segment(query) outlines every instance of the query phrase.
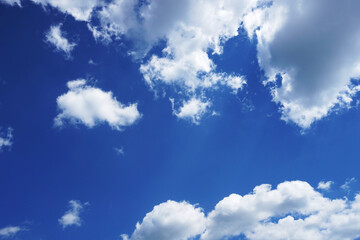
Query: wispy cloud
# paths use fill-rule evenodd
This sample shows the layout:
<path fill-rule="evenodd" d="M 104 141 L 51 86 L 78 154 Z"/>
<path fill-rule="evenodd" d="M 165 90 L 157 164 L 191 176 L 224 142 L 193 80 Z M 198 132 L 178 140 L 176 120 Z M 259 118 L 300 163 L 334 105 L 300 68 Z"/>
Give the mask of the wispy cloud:
<path fill-rule="evenodd" d="M 71 200 L 70 202 L 69 200 L 70 209 L 58 220 L 60 225 L 64 228 L 71 226 L 81 226 L 82 222 L 82 219 L 80 218 L 80 214 L 83 209 L 84 205 L 87 205 L 88 203 L 81 204 L 81 202 L 76 200 Z"/>
<path fill-rule="evenodd" d="M 124 149 L 123 147 L 115 147 L 114 149 L 117 154 L 123 156 L 125 154 Z"/>
<path fill-rule="evenodd" d="M 357 181 L 356 178 L 352 177 L 352 178 L 346 180 L 346 181 L 343 185 L 339 186 L 344 190 L 348 192 L 349 192 L 351 188 L 351 184 Z"/>
<path fill-rule="evenodd" d="M 7 147 L 10 148 L 12 146 L 13 142 L 13 133 L 12 135 L 13 130 L 10 126 L 7 130 L 7 133 L 5 134 L 1 132 L 0 133 L 0 152 L 3 148 Z"/>
<path fill-rule="evenodd" d="M 45 40 L 47 42 L 53 46 L 55 47 L 56 51 L 62 52 L 64 53 L 66 58 L 70 58 L 71 57 L 71 53 L 76 45 L 78 45 L 76 43 L 72 43 L 64 36 L 65 34 L 61 29 L 62 24 L 57 24 L 59 25 L 54 25 L 50 27 L 50 30 L 46 33 Z"/>
<path fill-rule="evenodd" d="M 8 238 L 13 237 L 19 232 L 25 230 L 22 227 L 18 226 L 6 226 L 8 227 L 1 228 L 0 231 L 0 237 L 4 238 Z"/>

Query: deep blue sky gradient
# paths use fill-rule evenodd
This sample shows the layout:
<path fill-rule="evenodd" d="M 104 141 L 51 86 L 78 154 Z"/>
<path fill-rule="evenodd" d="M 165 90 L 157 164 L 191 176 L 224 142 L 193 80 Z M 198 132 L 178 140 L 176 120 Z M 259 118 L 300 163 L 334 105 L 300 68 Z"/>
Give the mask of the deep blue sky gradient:
<path fill-rule="evenodd" d="M 211 210 L 219 200 L 231 193 L 247 194 L 258 184 L 268 183 L 274 186 L 286 180 L 305 180 L 315 187 L 320 180 L 334 180 L 336 190 L 347 178 L 358 177 L 360 165 L 357 152 L 360 141 L 360 115 L 358 107 L 328 117 L 318 122 L 304 134 L 293 124 L 288 124 L 281 120 L 277 105 L 271 101 L 268 89 L 262 85 L 263 75 L 258 66 L 256 58 L 255 40 L 250 41 L 243 32 L 226 43 L 223 55 L 213 57 L 218 70 L 246 75 L 248 85 L 237 94 L 231 94 L 229 89 L 208 93 L 214 97 L 214 108 L 220 115 L 202 119 L 200 125 L 195 125 L 172 116 L 169 96 L 156 98 L 144 81 L 139 71 L 139 63 L 127 56 L 124 48 L 113 43 L 109 46 L 96 42 L 84 24 L 51 10 L 44 11 L 41 7 L 25 2 L 23 8 L 0 5 L 0 126 L 14 128 L 14 143 L 11 149 L 0 152 L 0 226 L 26 224 L 31 231 L 22 232 L 19 236 L 24 240 L 41 239 L 76 239 L 99 240 L 116 239 L 119 234 L 132 232 L 137 222 L 156 205 L 169 199 L 199 204 L 206 212 Z M 112 129 L 106 125 L 97 126 L 91 129 L 81 125 L 75 127 L 70 125 L 61 129 L 53 127 L 53 119 L 57 115 L 56 98 L 67 91 L 66 82 L 79 78 L 86 78 L 105 91 L 111 91 L 121 103 L 139 102 L 139 110 L 143 115 L 139 122 L 121 132 Z M 61 22 L 70 40 L 78 42 L 71 59 L 67 60 L 44 42 L 44 35 L 51 25 Z M 90 203 L 83 212 L 84 225 L 79 228 L 69 228 L 64 231 L 57 221 L 67 209 L 67 202 L 72 199 Z M 114 147 L 124 147 L 125 156 L 117 155 Z M 327 195 L 345 194 L 335 190 Z M 98 64 L 88 65 L 89 58 Z"/>

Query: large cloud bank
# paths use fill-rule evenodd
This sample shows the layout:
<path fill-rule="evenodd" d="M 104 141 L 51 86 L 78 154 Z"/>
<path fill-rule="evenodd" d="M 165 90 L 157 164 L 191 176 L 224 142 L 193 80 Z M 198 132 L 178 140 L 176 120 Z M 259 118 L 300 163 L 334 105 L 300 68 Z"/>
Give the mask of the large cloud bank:
<path fill-rule="evenodd" d="M 201 208 L 186 202 L 167 201 L 154 207 L 152 211 L 146 214 L 142 222 L 138 222 L 132 236 L 122 235 L 123 239 L 136 240 L 184 240 L 199 237 L 204 240 L 219 240 L 242 235 L 251 240 L 281 240 L 285 239 L 304 240 L 352 240 L 360 237 L 360 195 L 356 195 L 354 200 L 343 199 L 332 199 L 325 197 L 304 181 L 292 181 L 279 184 L 276 189 L 272 189 L 270 185 L 264 184 L 254 188 L 253 192 L 242 196 L 238 194 L 232 194 L 218 202 L 213 210 L 205 216 Z"/>

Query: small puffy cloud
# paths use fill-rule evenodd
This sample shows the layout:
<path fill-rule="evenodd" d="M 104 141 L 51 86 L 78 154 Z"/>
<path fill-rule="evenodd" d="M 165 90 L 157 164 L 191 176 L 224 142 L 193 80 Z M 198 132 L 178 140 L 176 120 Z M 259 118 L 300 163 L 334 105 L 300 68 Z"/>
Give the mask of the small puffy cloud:
<path fill-rule="evenodd" d="M 329 181 L 325 182 L 324 181 L 320 181 L 318 184 L 317 189 L 325 190 L 329 190 L 330 189 L 332 184 L 334 183 L 333 181 Z"/>
<path fill-rule="evenodd" d="M 0 152 L 3 148 L 7 147 L 8 147 L 8 148 L 12 146 L 13 142 L 13 133 L 12 135 L 13 130 L 12 128 L 8 128 L 6 135 L 5 133 L 4 135 L 1 131 L 0 134 Z"/>
<path fill-rule="evenodd" d="M 303 128 L 309 128 L 313 122 L 327 116 L 330 112 L 349 107 L 355 95 L 359 90 L 359 86 L 352 83 L 351 79 L 360 77 L 359 65 L 360 61 L 360 46 L 357 41 L 360 37 L 359 16 L 360 2 L 355 1 L 350 4 L 342 1 L 331 1 L 321 0 L 317 1 L 305 0 L 288 1 L 284 0 L 273 0 L 256 8 L 244 18 L 244 27 L 248 32 L 250 37 L 257 36 L 257 54 L 259 65 L 263 69 L 268 80 L 266 82 L 271 89 L 273 100 L 281 105 L 282 119 L 286 121 L 291 121 Z"/>
<path fill-rule="evenodd" d="M 7 4 L 12 6 L 17 5 L 20 7 L 21 7 L 21 0 L 0 0 L 0 3 Z"/>
<path fill-rule="evenodd" d="M 40 4 L 45 7 L 46 7 L 50 6 L 55 8 L 64 13 L 71 15 L 77 20 L 81 21 L 85 21 L 89 20 L 90 17 L 93 10 L 96 6 L 100 5 L 102 1 L 100 0 L 73 0 L 75 1 L 69 0 L 31 0 L 35 3 Z"/>
<path fill-rule="evenodd" d="M 80 217 L 80 213 L 83 209 L 84 205 L 86 205 L 89 203 L 81 204 L 81 202 L 74 200 L 70 200 L 69 203 L 70 209 L 58 220 L 60 225 L 64 228 L 71 226 L 81 226 L 82 222 L 81 218 Z"/>
<path fill-rule="evenodd" d="M 66 121 L 73 124 L 83 124 L 90 128 L 91 128 L 100 123 L 106 123 L 116 130 L 121 130 L 125 127 L 134 124 L 141 116 L 137 108 L 137 104 L 135 103 L 127 105 L 127 106 L 117 101 L 112 92 L 107 92 L 95 87 L 87 85 L 86 80 L 82 79 L 78 79 L 67 83 L 69 90 L 68 92 L 62 95 L 57 98 L 57 105 L 60 112 L 57 116 L 54 121 L 55 126 L 62 127 Z"/>
<path fill-rule="evenodd" d="M 360 237 L 360 194 L 356 195 L 352 201 L 346 198 L 334 199 L 326 198 L 307 183 L 302 181 L 281 182 L 274 190 L 269 184 L 258 185 L 251 193 L 245 195 L 231 194 L 217 203 L 214 209 L 204 216 L 202 210 L 188 203 L 168 201 L 154 207 L 154 210 L 146 215 L 142 223 L 138 223 L 134 232 L 130 238 L 126 235 L 122 235 L 124 240 L 157 239 L 169 239 L 188 240 L 193 239 L 214 240 L 229 239 L 235 237 L 244 236 L 250 240 L 281 240 L 285 239 L 308 240 L 353 240 Z"/>
<path fill-rule="evenodd" d="M 154 207 L 152 211 L 146 214 L 141 223 L 137 222 L 135 230 L 130 237 L 126 235 L 122 235 L 123 240 L 139 240 L 143 239 L 150 240 L 180 240 L 191 239 L 204 231 L 205 227 L 205 216 L 201 209 L 186 202 L 177 202 L 169 200 Z"/>
<path fill-rule="evenodd" d="M 49 31 L 47 32 L 45 37 L 45 41 L 55 47 L 56 51 L 63 52 L 68 59 L 71 55 L 71 53 L 74 48 L 77 44 L 75 43 L 70 43 L 64 36 L 64 32 L 62 32 L 61 27 L 61 24 L 51 26 Z"/>
<path fill-rule="evenodd" d="M 174 99 L 170 99 L 172 106 L 173 110 L 173 114 L 177 116 L 178 118 L 183 119 L 191 120 L 194 124 L 199 124 L 199 122 L 203 115 L 208 111 L 211 104 L 208 100 L 204 101 L 201 99 L 194 97 L 187 101 L 183 101 L 181 107 L 177 110 L 174 109 Z"/>
<path fill-rule="evenodd" d="M 8 227 L 1 228 L 0 231 L 0 237 L 3 238 L 8 238 L 13 237 L 19 232 L 24 230 L 24 229 L 18 226 L 6 226 Z"/>

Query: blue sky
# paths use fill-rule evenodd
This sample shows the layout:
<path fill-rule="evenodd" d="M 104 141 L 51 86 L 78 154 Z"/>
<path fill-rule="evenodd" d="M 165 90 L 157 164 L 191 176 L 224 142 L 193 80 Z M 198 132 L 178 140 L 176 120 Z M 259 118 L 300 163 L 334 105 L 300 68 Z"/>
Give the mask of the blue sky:
<path fill-rule="evenodd" d="M 360 238 L 360 201 L 358 177 L 359 164 L 357 155 L 360 135 L 358 98 L 360 72 L 359 15 L 360 4 L 355 1 L 312 2 L 307 0 L 287 1 L 180 1 L 151 0 L 147 1 L 125 0 L 112 1 L 0 0 L 0 239 L 104 239 L 159 240 L 210 239 L 352 239 Z"/>

